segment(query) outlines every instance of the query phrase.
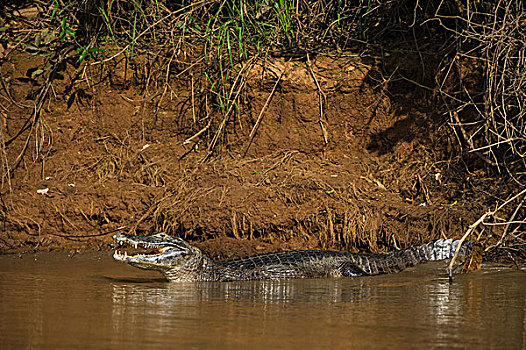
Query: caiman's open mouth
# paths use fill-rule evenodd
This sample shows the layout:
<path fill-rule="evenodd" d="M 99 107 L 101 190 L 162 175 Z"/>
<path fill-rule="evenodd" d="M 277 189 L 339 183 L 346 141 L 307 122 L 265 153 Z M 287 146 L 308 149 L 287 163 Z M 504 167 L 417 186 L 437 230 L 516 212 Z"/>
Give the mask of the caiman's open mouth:
<path fill-rule="evenodd" d="M 147 237 L 133 236 L 119 233 L 113 236 L 115 243 L 115 255 L 124 260 L 131 257 L 154 255 L 163 253 L 170 248 L 163 243 L 163 236 L 159 235 L 158 237 L 154 236 Z M 155 241 L 152 237 L 156 237 Z"/>
<path fill-rule="evenodd" d="M 115 260 L 125 262 L 141 268 L 164 268 L 171 267 L 175 260 L 188 254 L 188 247 L 186 243 L 179 238 L 175 238 L 162 233 L 149 236 L 134 236 L 121 233 L 117 233 L 113 237 L 116 249 L 113 256 Z"/>
<path fill-rule="evenodd" d="M 170 247 L 164 246 L 153 245 L 145 242 L 131 242 L 125 241 L 119 240 L 121 241 L 116 241 L 115 252 L 114 254 L 123 260 L 129 257 L 135 257 L 142 256 L 155 255 L 163 253 L 170 249 Z"/>
<path fill-rule="evenodd" d="M 170 248 L 165 247 L 161 248 L 150 248 L 146 246 L 138 244 L 134 248 L 136 249 L 132 249 L 127 246 L 122 247 L 125 249 L 116 249 L 114 255 L 122 260 L 124 260 L 130 257 L 142 257 L 160 254 L 164 252 Z"/>

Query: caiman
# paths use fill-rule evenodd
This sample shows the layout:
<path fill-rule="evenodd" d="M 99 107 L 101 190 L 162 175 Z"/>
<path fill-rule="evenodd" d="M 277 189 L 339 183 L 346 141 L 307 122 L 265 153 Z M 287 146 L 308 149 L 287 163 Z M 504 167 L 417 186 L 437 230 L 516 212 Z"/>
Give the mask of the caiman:
<path fill-rule="evenodd" d="M 459 244 L 459 240 L 441 239 L 418 246 L 386 253 L 367 254 L 322 250 L 295 250 L 261 254 L 219 262 L 214 261 L 196 247 L 179 238 L 160 233 L 148 236 L 138 236 L 119 233 L 113 236 L 117 249 L 113 256 L 115 260 L 124 262 L 141 269 L 160 271 L 169 281 L 222 281 L 271 280 L 297 278 L 329 278 L 365 276 L 399 272 L 414 265 L 431 261 L 437 261 L 452 258 Z M 469 242 L 464 242 L 459 251 L 459 256 L 466 256 L 470 249 Z M 118 250 L 126 246 L 134 247 L 136 251 Z"/>

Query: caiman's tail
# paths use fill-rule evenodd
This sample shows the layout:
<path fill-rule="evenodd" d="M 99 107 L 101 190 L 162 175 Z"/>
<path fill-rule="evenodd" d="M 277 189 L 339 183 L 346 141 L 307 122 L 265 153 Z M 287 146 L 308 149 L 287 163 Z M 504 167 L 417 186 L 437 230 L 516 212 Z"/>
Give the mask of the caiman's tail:
<path fill-rule="evenodd" d="M 419 246 L 412 248 L 407 249 L 405 251 L 418 250 L 426 255 L 426 261 L 437 261 L 449 259 L 453 257 L 457 249 L 460 242 L 459 240 L 445 239 L 439 239 L 439 240 L 432 242 Z M 469 254 L 470 248 L 470 241 L 465 241 L 462 245 L 459 252 L 459 256 L 463 257 Z"/>
<path fill-rule="evenodd" d="M 440 239 L 429 243 L 393 252 L 368 256 L 362 256 L 362 262 L 361 266 L 364 273 L 370 275 L 399 272 L 414 265 L 431 261 L 437 261 L 449 259 L 453 257 L 459 244 L 459 240 L 445 239 Z M 463 257 L 468 256 L 471 244 L 467 241 L 462 244 L 459 253 L 459 257 Z"/>

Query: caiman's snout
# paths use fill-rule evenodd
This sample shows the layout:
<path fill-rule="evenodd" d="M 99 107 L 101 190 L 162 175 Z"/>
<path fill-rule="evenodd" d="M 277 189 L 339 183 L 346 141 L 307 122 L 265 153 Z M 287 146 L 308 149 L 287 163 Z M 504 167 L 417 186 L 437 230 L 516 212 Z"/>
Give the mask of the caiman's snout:
<path fill-rule="evenodd" d="M 194 248 L 180 238 L 170 236 L 164 233 L 159 233 L 148 236 L 139 236 L 129 235 L 122 233 L 118 233 L 113 236 L 115 244 L 115 251 L 113 256 L 115 260 L 124 262 L 143 269 L 165 270 L 181 264 L 190 256 L 194 254 Z"/>

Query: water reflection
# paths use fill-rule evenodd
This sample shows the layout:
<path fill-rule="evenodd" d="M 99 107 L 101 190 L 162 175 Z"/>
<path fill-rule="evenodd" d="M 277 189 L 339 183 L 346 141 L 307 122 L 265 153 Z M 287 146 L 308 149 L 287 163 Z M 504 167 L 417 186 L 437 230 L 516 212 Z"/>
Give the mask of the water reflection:
<path fill-rule="evenodd" d="M 373 278 L 239 282 L 221 283 L 170 283 L 140 284 L 113 283 L 113 322 L 117 332 L 125 331 L 134 323 L 138 328 L 147 327 L 165 334 L 190 334 L 196 338 L 202 337 L 202 324 L 209 324 L 209 332 L 220 339 L 241 339 L 256 329 L 259 337 L 287 336 L 301 343 L 308 339 L 317 341 L 302 329 L 308 329 L 319 337 L 337 337 L 350 340 L 353 336 L 362 339 L 363 345 L 367 345 L 374 338 L 374 344 L 389 344 L 391 338 L 402 344 L 416 344 L 447 347 L 452 345 L 469 344 L 476 346 L 484 345 L 488 337 L 495 338 L 497 333 L 510 333 L 501 327 L 499 332 L 487 326 L 497 319 L 514 327 L 526 325 L 524 292 L 519 292 L 522 296 L 510 321 L 509 310 L 488 306 L 488 281 L 483 275 L 478 278 L 462 276 L 453 284 L 449 284 L 446 278 L 438 278 L 425 274 L 415 276 L 402 275 Z M 507 340 L 498 340 L 512 345 L 519 344 L 523 347 L 526 329 L 522 329 L 518 334 L 508 334 Z M 492 293 L 505 293 L 497 286 Z M 362 336 L 369 333 L 372 338 L 367 339 Z M 322 335 L 316 327 L 323 327 Z M 507 288 L 508 295 L 514 289 Z"/>
<path fill-rule="evenodd" d="M 280 305 L 296 303 L 317 303 L 366 302 L 376 296 L 381 295 L 380 291 L 364 279 L 351 283 L 340 280 L 328 279 L 326 280 L 298 280 L 227 282 L 223 283 L 211 282 L 198 282 L 138 284 L 120 283 L 113 283 L 113 302 L 115 307 L 146 303 L 153 307 L 191 305 L 204 302 L 240 302 L 258 304 L 273 304 Z"/>

